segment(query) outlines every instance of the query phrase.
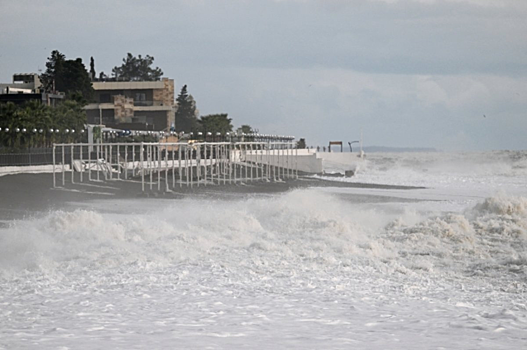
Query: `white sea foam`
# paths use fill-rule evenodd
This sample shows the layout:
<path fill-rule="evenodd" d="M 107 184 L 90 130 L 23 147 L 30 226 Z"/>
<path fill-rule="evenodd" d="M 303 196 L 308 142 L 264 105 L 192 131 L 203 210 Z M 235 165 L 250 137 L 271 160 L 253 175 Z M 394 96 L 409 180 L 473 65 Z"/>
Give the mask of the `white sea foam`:
<path fill-rule="evenodd" d="M 0 348 L 168 348 L 391 348 L 499 348 L 524 347 L 527 322 L 527 200 L 525 196 L 508 194 L 513 184 L 524 180 L 511 175 L 496 175 L 494 181 L 510 178 L 499 194 L 468 202 L 454 196 L 442 201 L 421 201 L 420 192 L 410 192 L 418 201 L 408 202 L 397 199 L 365 203 L 343 190 L 304 189 L 277 195 L 212 200 L 187 198 L 180 200 L 107 200 L 68 211 L 54 211 L 45 216 L 12 222 L 0 231 Z M 395 195 L 386 189 L 384 196 Z M 485 191 L 472 194 L 479 198 Z"/>
<path fill-rule="evenodd" d="M 505 188 L 515 194 L 527 195 L 527 151 L 495 151 L 497 152 L 468 153 L 370 153 L 364 160 L 352 165 L 357 167 L 356 175 L 351 178 L 341 178 L 340 181 L 384 184 L 410 186 L 420 186 L 441 189 L 485 192 L 487 196 L 494 195 L 488 191 L 495 191 Z M 348 170 L 345 165 L 339 171 Z"/>

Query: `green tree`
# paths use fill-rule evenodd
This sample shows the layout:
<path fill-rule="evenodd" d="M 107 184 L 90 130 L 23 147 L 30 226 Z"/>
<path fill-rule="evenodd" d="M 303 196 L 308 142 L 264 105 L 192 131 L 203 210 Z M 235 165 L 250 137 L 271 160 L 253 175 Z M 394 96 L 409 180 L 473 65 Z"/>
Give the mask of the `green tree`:
<path fill-rule="evenodd" d="M 67 98 L 72 98 L 76 94 L 81 94 L 85 102 L 93 100 L 94 92 L 90 77 L 81 59 L 77 58 L 76 60 L 66 60 L 64 63 L 64 73 L 61 86 L 57 86 L 58 91 L 65 91 Z"/>
<path fill-rule="evenodd" d="M 19 110 L 15 104 L 9 102 L 5 104 L 0 104 L 0 118 L 1 122 L 0 127 L 2 127 L 2 132 L 0 132 L 0 144 L 5 147 L 13 147 L 16 141 L 15 139 L 16 135 L 14 134 L 16 126 L 18 128 L 18 116 Z M 6 128 L 10 130 L 6 131 Z"/>
<path fill-rule="evenodd" d="M 59 91 L 65 93 L 67 98 L 71 98 L 72 95 L 77 93 L 82 95 L 85 101 L 89 101 L 92 100 L 94 93 L 90 77 L 82 61 L 82 59 L 78 58 L 74 60 L 66 60 L 65 55 L 56 50 L 53 50 L 46 64 L 46 71 L 40 76 L 45 91 L 50 92 Z"/>
<path fill-rule="evenodd" d="M 0 114 L 1 126 L 4 131 L 0 133 L 0 144 L 13 150 L 28 147 L 36 147 L 49 145 L 54 142 L 73 142 L 79 138 L 86 122 L 86 112 L 83 108 L 82 104 L 72 100 L 66 100 L 58 108 L 52 108 L 43 104 L 39 101 L 31 101 L 21 106 L 17 106 L 12 103 L 0 104 Z M 58 129 L 62 132 L 50 134 L 49 129 Z M 9 128 L 9 132 L 5 132 L 5 128 Z M 71 132 L 65 133 L 66 129 Z M 42 134 L 38 131 L 42 129 Z M 70 131 L 75 130 L 75 133 Z"/>
<path fill-rule="evenodd" d="M 21 107 L 27 116 L 26 122 L 23 125 L 27 130 L 29 134 L 25 135 L 29 137 L 23 141 L 30 147 L 40 147 L 45 146 L 47 130 L 52 126 L 52 115 L 53 109 L 37 101 L 30 101 Z M 37 130 L 37 133 L 33 133 L 33 129 Z M 42 128 L 43 133 L 38 132 Z"/>
<path fill-rule="evenodd" d="M 32 147 L 42 145 L 42 134 L 38 133 L 39 128 L 46 128 L 50 123 L 50 114 L 51 108 L 43 104 L 39 101 L 30 101 L 21 106 L 17 106 L 11 103 L 0 105 L 0 119 L 2 119 L 2 129 L 9 128 L 9 132 L 5 132 L 1 133 L 1 144 L 14 150 L 25 147 Z M 37 129 L 37 133 L 33 133 L 33 129 Z"/>
<path fill-rule="evenodd" d="M 95 80 L 96 76 L 95 66 L 94 59 L 92 56 L 90 59 L 90 78 L 93 82 Z"/>
<path fill-rule="evenodd" d="M 210 131 L 213 135 L 219 132 L 223 134 L 227 132 L 231 132 L 233 128 L 231 123 L 232 119 L 228 118 L 228 114 L 210 114 L 212 115 L 202 116 L 199 121 L 202 130 L 204 134 Z"/>
<path fill-rule="evenodd" d="M 154 61 L 154 57 L 147 55 L 143 58 L 140 54 L 137 58 L 130 53 L 128 53 L 126 58 L 123 59 L 123 64 L 119 67 L 117 66 L 112 69 L 112 73 L 115 78 L 128 81 L 159 81 L 163 74 L 163 71 L 159 67 L 153 68 L 151 67 Z"/>
<path fill-rule="evenodd" d="M 238 128 L 237 129 L 236 131 L 238 134 L 243 133 L 248 134 L 254 133 L 258 132 L 251 127 L 252 126 L 247 125 L 243 125 Z"/>
<path fill-rule="evenodd" d="M 53 114 L 52 121 L 54 128 L 58 128 L 63 131 L 69 128 L 70 132 L 61 138 L 66 142 L 72 142 L 78 137 L 78 133 L 83 129 L 87 119 L 86 114 L 82 104 L 76 101 L 68 100 L 63 103 L 58 107 L 53 110 Z M 71 129 L 76 131 L 75 133 L 71 133 Z"/>
<path fill-rule="evenodd" d="M 298 142 L 297 140 L 296 147 L 298 149 L 303 149 L 307 148 L 305 138 L 300 138 Z"/>
<path fill-rule="evenodd" d="M 184 85 L 182 88 L 180 93 L 176 99 L 177 109 L 175 115 L 175 123 L 176 131 L 179 132 L 183 131 L 187 132 L 196 131 L 199 127 L 198 123 L 197 114 L 196 104 L 192 96 L 188 94 L 187 85 Z"/>
<path fill-rule="evenodd" d="M 61 53 L 57 50 L 53 50 L 50 57 L 48 57 L 48 62 L 46 62 L 46 70 L 40 77 L 44 89 L 48 92 L 57 91 L 56 85 L 62 83 L 63 73 L 63 65 L 66 59 L 65 55 Z"/>

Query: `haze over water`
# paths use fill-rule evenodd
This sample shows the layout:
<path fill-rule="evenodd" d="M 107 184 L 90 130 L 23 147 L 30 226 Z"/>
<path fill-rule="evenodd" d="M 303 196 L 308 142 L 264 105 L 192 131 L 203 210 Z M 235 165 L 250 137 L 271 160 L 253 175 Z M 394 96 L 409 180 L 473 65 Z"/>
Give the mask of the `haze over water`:
<path fill-rule="evenodd" d="M 58 211 L 11 222 L 0 230 L 0 349 L 105 348 L 288 348 L 430 349 L 449 348 L 505 349 L 526 347 L 527 309 L 527 152 L 489 152 L 483 153 L 368 154 L 356 176 L 345 181 L 422 186 L 427 188 L 410 190 L 330 188 L 311 188 L 276 194 L 254 195 L 230 195 L 214 200 L 189 196 L 183 199 L 104 200 L 88 203 L 74 203 L 69 211 Z M 329 169 L 339 170 L 340 164 L 324 164 Z"/>

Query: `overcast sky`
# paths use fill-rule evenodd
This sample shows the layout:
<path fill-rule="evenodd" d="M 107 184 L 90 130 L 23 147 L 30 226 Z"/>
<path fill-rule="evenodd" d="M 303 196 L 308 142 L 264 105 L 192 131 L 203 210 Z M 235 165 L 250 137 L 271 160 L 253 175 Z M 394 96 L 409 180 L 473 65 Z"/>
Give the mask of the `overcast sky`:
<path fill-rule="evenodd" d="M 177 92 L 185 83 L 195 99 L 201 114 L 228 113 L 235 125 L 249 124 L 263 133 L 291 135 L 306 138 L 308 145 L 326 145 L 331 140 L 351 141 L 359 139 L 362 128 L 365 146 L 377 145 L 399 147 L 432 147 L 443 150 L 527 149 L 527 1 L 523 0 L 249 0 L 195 0 L 191 1 L 161 0 L 95 0 L 85 1 L 63 0 L 0 0 L 0 82 L 9 82 L 15 72 L 36 72 L 44 68 L 51 51 L 57 49 L 71 59 L 81 57 L 88 67 L 90 56 L 94 57 L 97 72 L 111 73 L 113 67 L 120 64 L 127 53 L 151 55 L 167 77 L 175 79 Z"/>

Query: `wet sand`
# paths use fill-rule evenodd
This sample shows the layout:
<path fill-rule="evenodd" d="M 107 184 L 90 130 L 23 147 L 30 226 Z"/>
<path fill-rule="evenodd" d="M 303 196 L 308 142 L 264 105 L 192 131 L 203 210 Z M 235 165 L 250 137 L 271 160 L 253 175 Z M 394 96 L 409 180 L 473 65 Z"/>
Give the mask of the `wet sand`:
<path fill-rule="evenodd" d="M 4 221 L 39 215 L 52 210 L 68 208 L 69 204 L 73 202 L 87 202 L 95 200 L 136 198 L 138 201 L 142 198 L 180 198 L 184 196 L 209 196 L 213 198 L 228 198 L 234 195 L 237 199 L 241 195 L 268 194 L 284 192 L 299 188 L 320 187 L 338 187 L 361 188 L 390 189 L 412 189 L 416 187 L 393 186 L 378 184 L 347 183 L 317 179 L 305 176 L 282 182 L 265 182 L 261 181 L 244 184 L 209 185 L 190 188 L 182 187 L 170 192 L 163 191 L 165 182 L 161 182 L 161 191 L 157 191 L 157 184 L 153 184 L 153 190 L 147 185 L 144 194 L 141 190 L 141 182 L 136 182 L 113 180 L 115 181 L 74 183 L 68 178 L 64 187 L 53 188 L 53 175 L 45 173 L 41 174 L 19 174 L 0 176 L 0 221 Z M 56 177 L 58 186 L 62 185 L 60 175 Z"/>

